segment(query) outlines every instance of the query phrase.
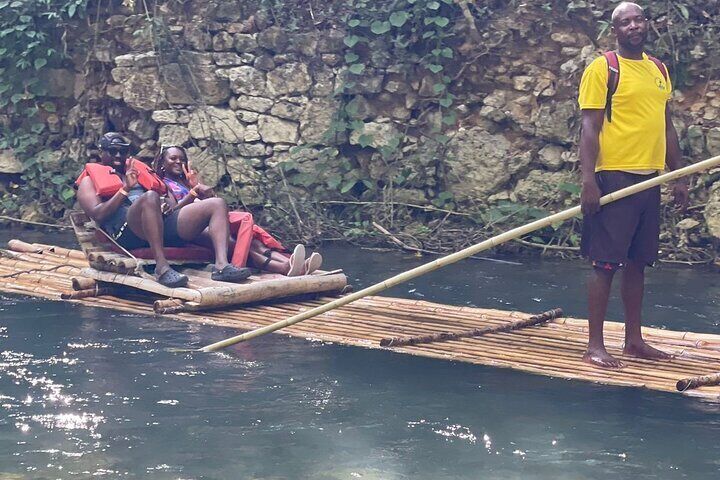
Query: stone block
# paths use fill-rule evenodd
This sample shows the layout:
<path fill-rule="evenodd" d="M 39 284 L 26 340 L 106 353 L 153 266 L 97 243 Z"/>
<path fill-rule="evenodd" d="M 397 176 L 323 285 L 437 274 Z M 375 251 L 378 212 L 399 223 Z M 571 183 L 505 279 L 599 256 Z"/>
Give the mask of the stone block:
<path fill-rule="evenodd" d="M 216 65 L 224 67 L 241 65 L 245 63 L 238 54 L 230 52 L 218 52 L 213 54 L 213 59 Z"/>
<path fill-rule="evenodd" d="M 258 131 L 263 141 L 269 143 L 287 143 L 296 144 L 299 138 L 298 129 L 298 123 L 291 121 L 282 119 L 268 115 L 261 115 L 258 120 Z"/>
<path fill-rule="evenodd" d="M 242 95 L 236 98 L 236 104 L 238 109 L 251 111 L 261 113 L 265 113 L 269 111 L 274 104 L 273 100 L 267 98 L 247 95 Z"/>
<path fill-rule="evenodd" d="M 283 95 L 301 94 L 309 91 L 312 85 L 312 79 L 309 74 L 307 65 L 303 63 L 287 63 L 275 69 L 267 74 L 267 90 L 269 95 L 277 97 Z"/>
<path fill-rule="evenodd" d="M 263 96 L 266 92 L 266 77 L 263 72 L 250 66 L 241 66 L 222 70 L 218 72 L 227 78 L 230 84 L 230 87 L 234 93 L 256 96 Z"/>
<path fill-rule="evenodd" d="M 166 124 L 187 124 L 189 121 L 189 115 L 187 110 L 183 109 L 176 110 L 157 110 L 153 112 L 151 117 L 153 121 L 157 123 Z"/>
<path fill-rule="evenodd" d="M 174 125 L 163 125 L 159 130 L 158 144 L 162 146 L 168 146 L 172 145 L 177 146 L 181 146 L 190 140 L 190 134 L 189 129 L 181 125 Z"/>
<path fill-rule="evenodd" d="M 24 172 L 24 168 L 22 164 L 16 157 L 11 149 L 0 149 L 0 173 L 7 174 L 18 174 Z"/>
<path fill-rule="evenodd" d="M 234 45 L 234 39 L 232 35 L 224 31 L 221 31 L 215 35 L 212 40 L 212 49 L 216 52 L 223 52 L 232 50 Z"/>
<path fill-rule="evenodd" d="M 284 29 L 278 26 L 273 26 L 260 32 L 257 37 L 258 43 L 259 46 L 277 54 L 285 52 L 289 43 L 289 39 L 287 34 Z"/>
<path fill-rule="evenodd" d="M 191 137 L 197 139 L 210 139 L 230 143 L 240 143 L 244 141 L 244 132 L 245 128 L 239 121 L 234 111 L 227 109 L 215 107 L 208 107 L 198 109 L 190 114 L 190 120 L 188 127 Z"/>

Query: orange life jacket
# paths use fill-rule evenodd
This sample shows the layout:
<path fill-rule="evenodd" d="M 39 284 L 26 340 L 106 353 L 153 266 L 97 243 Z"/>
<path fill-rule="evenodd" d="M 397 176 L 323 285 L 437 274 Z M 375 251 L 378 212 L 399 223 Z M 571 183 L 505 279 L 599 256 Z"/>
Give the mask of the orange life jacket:
<path fill-rule="evenodd" d="M 102 198 L 107 198 L 111 197 L 123 187 L 123 183 L 112 167 L 96 163 L 88 163 L 81 174 L 76 181 L 77 186 L 85 177 L 89 176 L 95 188 L 97 195 Z M 137 160 L 133 163 L 133 167 L 138 171 L 138 183 L 148 191 L 152 190 L 161 195 L 165 195 L 167 191 L 166 185 L 155 173 L 151 168 L 141 161 Z"/>

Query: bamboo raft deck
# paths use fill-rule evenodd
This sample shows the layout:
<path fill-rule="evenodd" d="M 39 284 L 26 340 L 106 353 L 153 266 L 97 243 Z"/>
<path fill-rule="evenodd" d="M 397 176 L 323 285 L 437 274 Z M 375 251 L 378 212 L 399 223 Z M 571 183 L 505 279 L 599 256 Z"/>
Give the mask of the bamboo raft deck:
<path fill-rule="evenodd" d="M 581 361 L 587 338 L 587 321 L 582 319 L 560 318 L 541 325 L 478 337 L 400 347 L 380 348 L 380 340 L 384 338 L 460 331 L 501 325 L 529 318 L 531 314 L 489 309 L 450 306 L 428 302 L 376 296 L 363 299 L 282 330 L 288 335 L 368 348 L 384 349 L 399 353 L 505 368 L 554 377 L 628 387 L 641 387 L 661 391 L 678 393 L 675 386 L 679 379 L 720 372 L 720 335 L 643 328 L 645 339 L 677 357 L 669 361 L 649 361 L 623 356 L 621 352 L 624 333 L 622 323 L 606 322 L 605 336 L 608 349 L 627 365 L 623 370 L 613 371 L 596 368 Z M 148 315 L 154 315 L 152 299 L 124 298 L 119 287 L 81 277 L 82 270 L 89 267 L 82 251 L 39 245 L 41 253 L 0 251 L 0 291 L 58 300 L 63 299 L 85 305 Z M 182 321 L 248 330 L 260 327 L 324 303 L 330 299 L 322 297 L 267 305 L 251 305 L 218 311 L 174 313 L 166 316 Z M 720 386 L 704 386 L 681 394 L 720 403 Z"/>

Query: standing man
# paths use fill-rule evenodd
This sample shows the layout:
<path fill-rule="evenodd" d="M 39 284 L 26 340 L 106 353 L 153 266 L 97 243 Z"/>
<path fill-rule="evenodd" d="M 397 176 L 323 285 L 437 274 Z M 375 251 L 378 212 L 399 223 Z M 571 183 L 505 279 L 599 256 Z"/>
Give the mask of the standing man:
<path fill-rule="evenodd" d="M 621 368 L 624 364 L 609 354 L 604 346 L 603 329 L 613 277 L 621 269 L 621 294 L 625 316 L 625 335 L 624 354 L 647 359 L 668 359 L 669 355 L 646 344 L 641 335 L 641 315 L 644 287 L 644 269 L 657 259 L 659 239 L 660 186 L 600 207 L 599 197 L 650 178 L 666 167 L 672 170 L 679 168 L 682 160 L 677 134 L 672 122 L 668 105 L 672 89 L 665 65 L 643 53 L 648 31 L 648 21 L 642 8 L 635 3 L 623 2 L 612 12 L 612 29 L 617 41 L 617 51 L 595 59 L 586 69 L 581 80 L 579 102 L 582 113 L 582 127 L 579 152 L 582 174 L 581 202 L 583 215 L 582 253 L 590 259 L 593 267 L 588 283 L 589 325 L 589 342 L 583 361 L 605 368 Z M 685 207 L 689 192 L 684 178 L 674 185 L 673 192 L 676 203 Z M 614 94 L 608 95 L 609 79 L 611 70 L 617 70 L 618 83 Z M 617 58 L 617 65 L 610 65 L 613 58 Z"/>

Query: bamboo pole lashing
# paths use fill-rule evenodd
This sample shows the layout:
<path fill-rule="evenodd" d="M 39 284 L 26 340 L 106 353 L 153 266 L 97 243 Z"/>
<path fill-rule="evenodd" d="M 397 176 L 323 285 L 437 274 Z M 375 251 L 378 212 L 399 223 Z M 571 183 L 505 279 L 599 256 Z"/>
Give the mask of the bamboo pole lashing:
<path fill-rule="evenodd" d="M 409 337 L 391 337 L 381 339 L 380 345 L 384 347 L 399 346 L 410 346 L 425 343 L 439 342 L 463 338 L 476 337 L 493 333 L 505 332 L 524 328 L 541 324 L 563 315 L 562 309 L 557 308 L 531 317 L 526 319 L 500 325 L 477 328 L 468 331 L 452 332 L 442 332 L 425 335 L 420 335 Z"/>

